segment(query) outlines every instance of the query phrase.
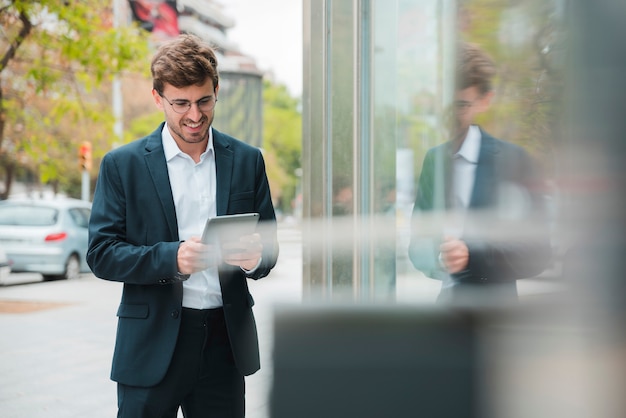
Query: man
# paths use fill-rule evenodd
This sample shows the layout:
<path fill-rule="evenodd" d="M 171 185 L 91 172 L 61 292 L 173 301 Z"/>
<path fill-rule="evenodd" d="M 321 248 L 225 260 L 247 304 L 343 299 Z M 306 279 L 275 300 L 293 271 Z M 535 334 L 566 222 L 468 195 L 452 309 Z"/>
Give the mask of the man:
<path fill-rule="evenodd" d="M 258 340 L 252 309 L 254 303 L 245 278 L 259 279 L 267 275 L 277 261 L 276 221 L 262 155 L 259 150 L 211 128 L 219 90 L 216 56 L 213 50 L 194 36 L 182 35 L 160 46 L 151 63 L 154 103 L 163 112 L 165 121 L 152 134 L 110 152 L 103 158 L 95 191 L 89 229 L 88 263 L 96 277 L 124 283 L 111 376 L 118 384 L 118 417 L 176 417 L 180 405 L 185 417 L 244 417 L 244 377 L 259 370 Z M 200 237 L 207 219 L 218 215 L 258 212 L 260 232 L 244 237 L 232 237 L 242 251 L 227 254 L 216 261 L 220 249 L 203 243 Z"/>
<path fill-rule="evenodd" d="M 521 147 L 494 138 L 473 123 L 476 116 L 488 109 L 493 96 L 492 85 L 495 69 L 493 62 L 485 53 L 473 45 L 461 44 L 458 51 L 457 88 L 451 140 L 428 151 L 425 157 L 419 180 L 413 215 L 409 256 L 414 266 L 428 276 L 443 281 L 438 301 L 465 304 L 506 303 L 517 300 L 516 280 L 534 276 L 544 270 L 550 257 L 550 246 L 545 223 L 541 179 L 530 157 Z"/>

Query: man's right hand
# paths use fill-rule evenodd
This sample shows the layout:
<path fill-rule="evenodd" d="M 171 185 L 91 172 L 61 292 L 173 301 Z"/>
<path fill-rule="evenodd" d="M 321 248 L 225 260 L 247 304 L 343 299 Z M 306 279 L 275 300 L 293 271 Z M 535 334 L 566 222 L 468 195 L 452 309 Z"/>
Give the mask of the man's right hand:
<path fill-rule="evenodd" d="M 448 236 L 445 236 L 439 248 L 440 252 L 440 261 L 449 273 L 458 273 L 468 268 L 469 261 L 469 250 L 465 242 L 459 239 Z"/>
<path fill-rule="evenodd" d="M 217 264 L 217 258 L 215 250 L 209 245 L 203 244 L 200 237 L 192 237 L 187 240 L 183 241 L 179 246 L 177 254 L 177 259 L 178 271 L 183 274 L 190 274 L 205 270 Z"/>

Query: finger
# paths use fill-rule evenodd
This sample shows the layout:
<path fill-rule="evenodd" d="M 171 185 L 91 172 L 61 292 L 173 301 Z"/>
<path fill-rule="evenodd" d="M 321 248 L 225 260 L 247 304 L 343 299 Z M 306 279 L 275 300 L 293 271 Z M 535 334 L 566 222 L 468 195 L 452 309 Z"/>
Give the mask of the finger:
<path fill-rule="evenodd" d="M 238 253 L 233 253 L 223 256 L 223 260 L 228 263 L 239 262 L 243 262 L 257 260 L 261 257 L 261 253 L 257 252 L 240 252 Z"/>
<path fill-rule="evenodd" d="M 446 241 L 448 242 L 441 243 L 439 247 L 440 251 L 440 252 L 445 253 L 452 251 L 456 247 L 456 243 L 452 241 Z"/>

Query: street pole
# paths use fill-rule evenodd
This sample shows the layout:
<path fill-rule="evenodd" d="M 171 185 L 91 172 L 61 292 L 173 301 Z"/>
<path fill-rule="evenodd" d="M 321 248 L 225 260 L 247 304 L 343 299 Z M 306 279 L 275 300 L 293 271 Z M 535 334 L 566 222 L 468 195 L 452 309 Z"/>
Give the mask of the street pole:
<path fill-rule="evenodd" d="M 116 146 L 122 143 L 123 137 L 123 101 L 122 96 L 121 81 L 118 74 L 115 74 L 112 83 L 112 103 L 115 122 L 114 123 L 114 133 L 117 139 Z M 113 24 L 115 31 L 120 27 L 121 15 L 119 0 L 112 0 L 113 4 Z"/>
<path fill-rule="evenodd" d="M 89 201 L 90 193 L 90 178 L 89 171 L 85 169 L 82 170 L 81 192 L 81 200 L 85 201 Z"/>

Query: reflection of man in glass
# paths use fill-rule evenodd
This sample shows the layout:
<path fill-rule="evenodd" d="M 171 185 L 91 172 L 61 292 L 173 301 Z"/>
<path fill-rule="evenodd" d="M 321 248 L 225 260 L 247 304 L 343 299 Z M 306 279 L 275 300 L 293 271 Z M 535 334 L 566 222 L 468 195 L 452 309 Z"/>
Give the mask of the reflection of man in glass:
<path fill-rule="evenodd" d="M 520 147 L 494 138 L 473 123 L 476 116 L 488 109 L 492 96 L 492 79 L 495 74 L 495 65 L 484 52 L 472 45 L 461 44 L 458 51 L 457 88 L 451 140 L 428 151 L 425 157 L 419 181 L 413 215 L 409 255 L 413 265 L 428 276 L 442 281 L 442 289 L 438 301 L 466 303 L 500 302 L 517 299 L 516 280 L 537 275 L 545 268 L 550 256 L 550 247 L 543 216 L 543 203 L 540 178 L 529 155 Z"/>

